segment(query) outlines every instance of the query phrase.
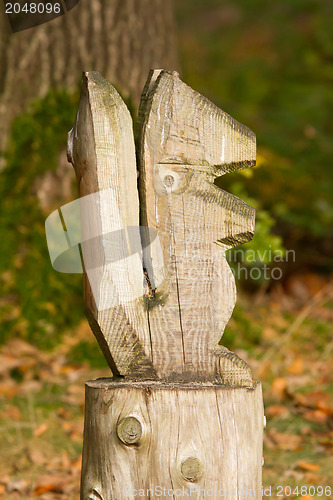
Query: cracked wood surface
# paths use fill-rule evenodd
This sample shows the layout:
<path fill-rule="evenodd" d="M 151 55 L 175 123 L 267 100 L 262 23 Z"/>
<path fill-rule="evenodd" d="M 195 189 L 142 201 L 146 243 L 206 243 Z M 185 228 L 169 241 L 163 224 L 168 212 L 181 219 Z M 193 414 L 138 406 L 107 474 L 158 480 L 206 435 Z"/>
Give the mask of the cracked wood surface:
<path fill-rule="evenodd" d="M 177 385 L 159 382 L 141 383 L 101 379 L 86 383 L 85 425 L 81 483 L 81 500 L 115 500 L 156 497 L 171 498 L 190 497 L 198 500 L 208 497 L 213 499 L 230 498 L 241 500 L 260 500 L 262 496 L 262 469 L 263 409 L 261 385 L 257 383 L 250 389 L 243 387 L 232 388 L 219 385 L 194 383 Z M 129 439 L 124 440 L 120 427 L 129 421 Z M 164 494 L 158 494 L 161 488 Z"/>
<path fill-rule="evenodd" d="M 254 210 L 236 197 L 219 189 L 214 183 L 215 177 L 255 165 L 255 136 L 252 132 L 181 81 L 177 73 L 155 70 L 150 73 L 142 95 L 136 134 L 136 157 L 130 114 L 114 88 L 97 73 L 89 72 L 83 75 L 81 98 L 75 126 L 69 135 L 69 158 L 75 168 L 81 198 L 96 192 L 100 201 L 88 210 L 82 209 L 84 240 L 94 237 L 94 242 L 81 244 L 85 267 L 85 307 L 89 321 L 113 372 L 131 378 L 175 380 L 209 380 L 223 384 L 252 386 L 250 369 L 238 356 L 218 344 L 234 307 L 236 296 L 234 279 L 225 257 L 226 250 L 251 239 L 254 229 Z M 109 252 L 117 239 L 118 261 Z M 149 232 L 137 230 L 139 225 L 151 228 Z M 118 239 L 114 235 L 115 230 L 124 236 Z M 138 189 L 136 158 L 139 174 Z"/>

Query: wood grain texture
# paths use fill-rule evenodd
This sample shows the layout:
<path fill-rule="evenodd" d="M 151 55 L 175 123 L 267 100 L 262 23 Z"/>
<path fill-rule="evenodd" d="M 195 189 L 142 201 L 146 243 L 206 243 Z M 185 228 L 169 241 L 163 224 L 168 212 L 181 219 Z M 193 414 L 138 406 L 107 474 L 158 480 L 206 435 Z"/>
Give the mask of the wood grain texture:
<path fill-rule="evenodd" d="M 168 490 L 191 490 L 191 498 L 200 499 L 208 497 L 213 499 L 226 498 L 261 500 L 263 419 L 263 410 L 261 385 L 257 382 L 251 390 L 244 387 L 233 388 L 195 383 L 179 385 L 175 384 L 124 382 L 108 379 L 86 382 L 86 403 L 83 457 L 81 483 L 81 499 L 117 500 L 138 498 L 140 489 L 142 498 L 155 498 L 158 487 L 167 489 L 163 498 L 178 498 L 186 495 L 172 494 Z M 132 444 L 127 444 L 118 438 L 119 423 L 127 419 L 141 423 L 141 437 Z"/>
<path fill-rule="evenodd" d="M 136 293 L 140 298 L 144 292 L 144 277 L 141 259 L 138 254 L 131 252 L 129 238 L 133 241 L 134 247 L 141 247 L 139 227 L 139 204 L 137 186 L 137 176 L 132 122 L 128 109 L 116 90 L 97 72 L 88 72 L 83 75 L 80 101 L 75 126 L 69 134 L 68 145 L 68 156 L 75 168 L 81 201 L 82 249 L 85 270 L 84 279 L 84 293 L 85 311 L 93 331 L 114 374 L 155 378 L 155 371 L 150 361 L 150 341 L 146 316 L 139 299 L 124 300 Z M 96 192 L 97 199 L 91 202 L 89 196 Z M 129 227 L 134 229 L 128 234 Z"/>
<path fill-rule="evenodd" d="M 247 363 L 218 343 L 233 310 L 236 294 L 234 280 L 225 258 L 225 250 L 252 238 L 254 225 L 254 211 L 243 202 L 216 187 L 213 179 L 228 172 L 253 165 L 255 156 L 255 135 L 183 83 L 177 74 L 158 70 L 150 73 L 142 97 L 136 137 L 136 156 L 130 114 L 116 90 L 96 72 L 84 73 L 79 108 L 74 129 L 69 133 L 68 156 L 75 168 L 81 200 L 82 252 L 85 270 L 84 281 L 84 298 L 87 317 L 114 374 L 124 376 L 87 382 L 83 456 L 81 482 L 81 500 L 119 500 L 123 499 L 190 496 L 195 499 L 228 497 L 256 500 L 261 498 L 262 439 L 264 422 L 261 385 L 253 380 Z M 139 168 L 139 183 L 137 177 L 136 160 Z"/>
<path fill-rule="evenodd" d="M 234 278 L 225 257 L 225 250 L 252 239 L 254 228 L 254 210 L 236 197 L 219 189 L 214 183 L 214 179 L 229 172 L 252 166 L 255 162 L 255 136 L 252 132 L 181 81 L 177 73 L 155 70 L 150 73 L 141 98 L 136 138 L 136 151 L 139 174 L 138 192 L 135 152 L 131 118 L 117 91 L 96 72 L 84 73 L 79 109 L 75 127 L 69 136 L 69 157 L 75 168 L 81 197 L 99 193 L 99 200 L 93 209 L 82 208 L 83 228 L 83 251 L 85 268 L 85 305 L 89 321 L 114 374 L 135 378 L 174 380 L 199 380 L 238 386 L 252 387 L 251 369 L 238 356 L 218 344 L 232 313 L 236 298 Z M 127 259 L 128 245 L 116 240 L 115 231 L 122 231 L 140 252 Z M 139 231 L 139 224 L 156 232 L 160 246 L 152 243 L 151 233 Z M 118 241 L 119 259 L 109 254 Z M 94 236 L 94 244 L 85 242 Z"/>
<path fill-rule="evenodd" d="M 143 92 L 139 113 L 136 143 L 139 168 L 140 219 L 142 224 L 156 229 L 162 242 L 165 275 L 163 282 L 154 288 L 155 268 L 159 271 L 161 266 L 155 255 L 146 253 L 144 263 L 154 290 L 154 300 L 148 301 L 148 317 L 154 357 L 154 364 L 162 377 L 167 377 L 171 373 L 191 375 L 197 379 L 214 379 L 233 385 L 251 385 L 251 374 L 246 364 L 235 355 L 218 344 L 235 305 L 236 293 L 234 278 L 225 258 L 225 250 L 250 240 L 254 231 L 254 210 L 236 197 L 218 188 L 214 183 L 215 178 L 226 173 L 255 165 L 255 134 L 181 81 L 177 73 L 156 70 L 151 72 Z"/>

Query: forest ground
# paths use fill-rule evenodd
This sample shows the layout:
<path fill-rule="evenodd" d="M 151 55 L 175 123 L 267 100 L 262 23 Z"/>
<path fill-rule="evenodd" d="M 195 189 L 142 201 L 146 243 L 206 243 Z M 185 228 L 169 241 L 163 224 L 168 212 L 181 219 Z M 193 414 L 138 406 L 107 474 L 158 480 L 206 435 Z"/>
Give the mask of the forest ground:
<path fill-rule="evenodd" d="M 333 366 L 331 325 L 333 316 L 333 281 L 319 282 L 315 275 L 290 280 L 287 291 L 277 289 L 268 295 L 257 294 L 251 297 L 240 294 L 234 315 L 228 326 L 223 340 L 250 364 L 254 378 L 262 381 L 267 422 L 264 438 L 263 484 L 268 498 L 331 498 L 330 489 L 333 485 L 332 453 L 333 449 Z M 11 339 L 0 350 L 0 413 L 2 438 L 0 443 L 0 496 L 9 500 L 39 498 L 46 500 L 56 499 L 77 500 L 79 491 L 84 411 L 84 381 L 108 375 L 108 369 L 96 346 L 87 322 L 83 320 L 75 331 L 68 332 L 58 346 L 50 351 L 43 351 L 20 339 Z M 267 495 L 269 486 L 273 495 Z"/>

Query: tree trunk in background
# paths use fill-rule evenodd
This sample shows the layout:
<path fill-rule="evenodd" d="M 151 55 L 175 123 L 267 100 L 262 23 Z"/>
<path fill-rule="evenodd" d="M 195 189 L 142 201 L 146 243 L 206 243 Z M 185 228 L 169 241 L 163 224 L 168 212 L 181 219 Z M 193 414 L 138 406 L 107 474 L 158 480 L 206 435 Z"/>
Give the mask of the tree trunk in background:
<path fill-rule="evenodd" d="M 44 96 L 50 88 L 62 88 L 73 89 L 80 83 L 82 71 L 96 70 L 117 87 L 125 98 L 130 98 L 137 106 L 149 69 L 154 68 L 177 69 L 177 57 L 175 47 L 172 0 L 84 0 L 80 0 L 79 4 L 65 15 L 40 26 L 16 33 L 11 33 L 2 1 L 0 7 L 0 151 L 6 147 L 10 123 L 16 115 L 26 110 L 28 101 Z"/>

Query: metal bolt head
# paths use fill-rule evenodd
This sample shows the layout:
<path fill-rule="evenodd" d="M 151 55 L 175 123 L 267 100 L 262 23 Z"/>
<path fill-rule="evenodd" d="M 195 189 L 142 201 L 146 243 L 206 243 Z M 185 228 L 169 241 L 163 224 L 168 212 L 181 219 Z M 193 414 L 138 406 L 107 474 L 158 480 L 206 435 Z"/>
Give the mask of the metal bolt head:
<path fill-rule="evenodd" d="M 137 444 L 142 436 L 142 428 L 141 424 L 137 418 L 133 417 L 126 417 L 119 422 L 117 428 L 117 434 L 119 438 L 124 444 L 128 445 Z"/>
<path fill-rule="evenodd" d="M 196 482 L 202 477 L 203 473 L 203 467 L 201 462 L 198 458 L 194 457 L 188 457 L 182 462 L 180 467 L 182 476 L 188 481 L 192 482 Z"/>

